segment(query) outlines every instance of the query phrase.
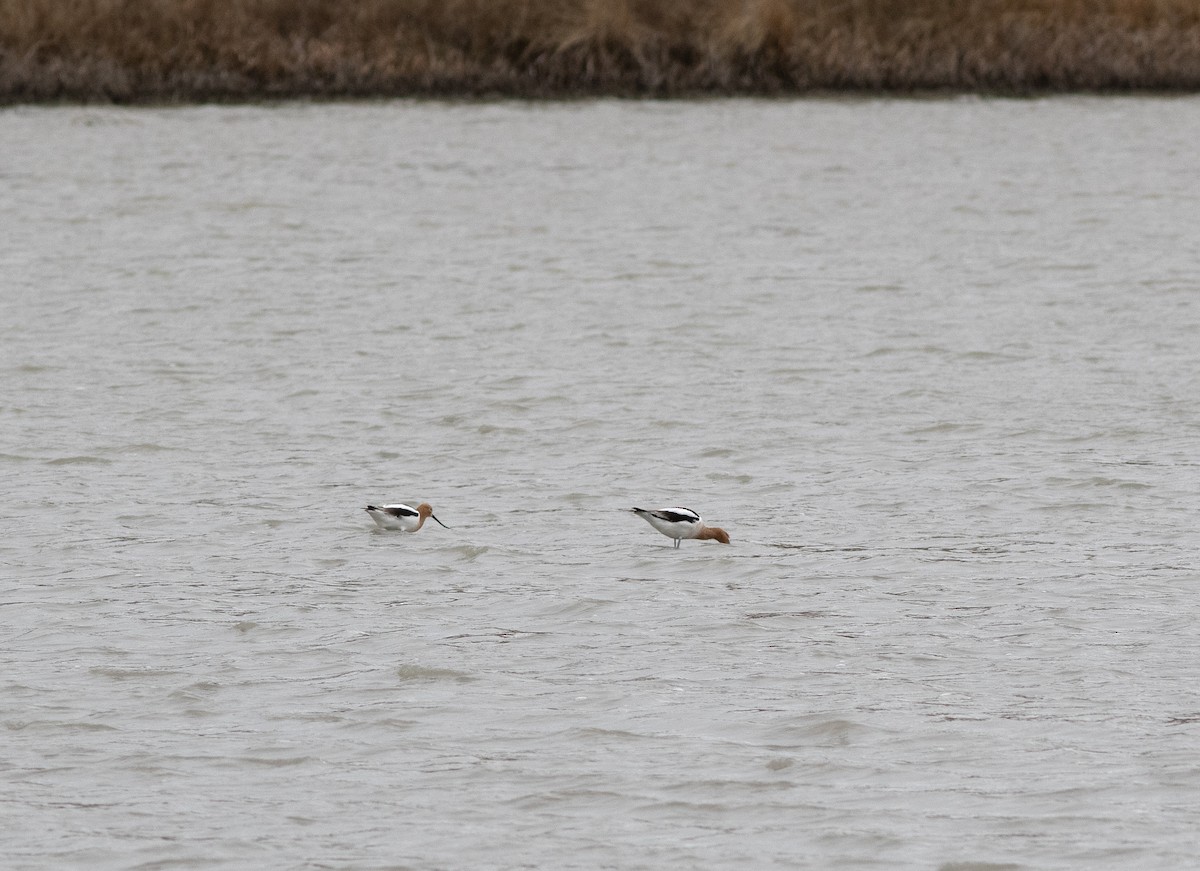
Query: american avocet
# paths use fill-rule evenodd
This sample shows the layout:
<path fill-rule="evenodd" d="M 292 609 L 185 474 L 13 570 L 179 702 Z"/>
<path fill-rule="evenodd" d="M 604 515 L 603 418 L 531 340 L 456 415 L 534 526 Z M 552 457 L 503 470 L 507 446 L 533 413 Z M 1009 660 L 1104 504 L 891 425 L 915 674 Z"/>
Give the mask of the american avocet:
<path fill-rule="evenodd" d="M 381 506 L 368 505 L 365 509 L 380 528 L 392 530 L 399 530 L 412 533 L 418 531 L 423 525 L 426 518 L 431 517 L 445 528 L 449 528 L 434 516 L 431 506 L 427 503 L 421 503 L 415 509 L 405 504 L 393 504 Z"/>
<path fill-rule="evenodd" d="M 641 517 L 662 534 L 674 540 L 674 547 L 679 548 L 682 539 L 714 540 L 726 544 L 730 543 L 729 536 L 723 529 L 705 526 L 700 516 L 689 509 L 679 507 L 649 511 L 635 507 L 630 510 Z"/>

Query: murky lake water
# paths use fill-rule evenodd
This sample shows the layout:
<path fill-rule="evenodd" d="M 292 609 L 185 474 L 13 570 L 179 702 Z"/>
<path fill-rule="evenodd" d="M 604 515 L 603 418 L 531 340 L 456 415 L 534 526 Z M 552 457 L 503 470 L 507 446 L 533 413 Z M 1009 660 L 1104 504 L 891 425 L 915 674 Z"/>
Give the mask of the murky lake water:
<path fill-rule="evenodd" d="M 171 109 L 22 109 L 0 112 L 0 474 L 4 483 L 0 631 L 0 851 L 6 869 L 261 868 L 751 868 L 1108 869 L 1188 867 L 1200 852 L 1200 229 L 1200 100 L 1190 98 L 447 105 L 403 103 Z M 730 532 L 734 544 L 670 543 L 625 508 L 687 505 Z M 411 535 L 375 531 L 363 504 L 429 500 L 444 523 Z"/>

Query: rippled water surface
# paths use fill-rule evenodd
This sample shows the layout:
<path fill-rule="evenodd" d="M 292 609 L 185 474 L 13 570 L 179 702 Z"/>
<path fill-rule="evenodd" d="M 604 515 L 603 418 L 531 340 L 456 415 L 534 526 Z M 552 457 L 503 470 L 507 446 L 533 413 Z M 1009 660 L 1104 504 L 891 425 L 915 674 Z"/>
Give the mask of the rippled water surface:
<path fill-rule="evenodd" d="M 454 105 L 406 103 L 169 109 L 22 109 L 0 112 L 0 479 L 4 482 L 0 627 L 0 857 L 5 868 L 624 869 L 697 868 L 1127 869 L 1189 867 L 1200 852 L 1200 465 L 1200 99 L 1055 99 Z M 728 530 L 734 543 L 671 542 L 625 509 L 687 505 Z M 413 535 L 374 530 L 367 501 L 430 501 L 442 522 Z"/>

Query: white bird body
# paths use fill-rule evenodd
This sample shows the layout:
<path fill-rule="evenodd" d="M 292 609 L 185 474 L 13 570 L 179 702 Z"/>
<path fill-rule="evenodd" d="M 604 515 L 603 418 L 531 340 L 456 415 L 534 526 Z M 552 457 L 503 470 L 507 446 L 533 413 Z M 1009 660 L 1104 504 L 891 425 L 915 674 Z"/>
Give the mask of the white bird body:
<path fill-rule="evenodd" d="M 412 533 L 420 530 L 424 523 L 426 518 L 431 517 L 440 525 L 447 529 L 444 524 L 433 515 L 431 506 L 427 503 L 421 503 L 416 508 L 403 504 L 398 503 L 380 506 L 368 505 L 365 509 L 379 527 L 388 530 L 397 530 Z"/>
<path fill-rule="evenodd" d="M 702 519 L 696 512 L 686 508 L 676 507 L 667 509 L 647 510 L 634 507 L 631 511 L 646 520 L 651 526 L 664 535 L 674 540 L 674 547 L 679 548 L 681 540 L 686 539 L 715 540 L 726 544 L 730 543 L 728 535 L 723 529 L 705 526 Z"/>

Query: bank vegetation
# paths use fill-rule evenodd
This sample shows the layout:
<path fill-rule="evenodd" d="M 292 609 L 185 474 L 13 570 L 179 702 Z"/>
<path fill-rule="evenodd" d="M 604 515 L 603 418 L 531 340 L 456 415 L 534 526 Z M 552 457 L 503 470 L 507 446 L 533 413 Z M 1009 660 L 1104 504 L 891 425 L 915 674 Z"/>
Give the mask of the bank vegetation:
<path fill-rule="evenodd" d="M 978 92 L 1027 94 L 1045 92 L 1192 91 L 1200 87 L 1200 0 L 0 0 L 0 102 L 82 101 L 155 102 L 313 97 L 454 96 L 573 97 L 595 95 L 641 96 L 780 95 L 822 92 Z"/>

